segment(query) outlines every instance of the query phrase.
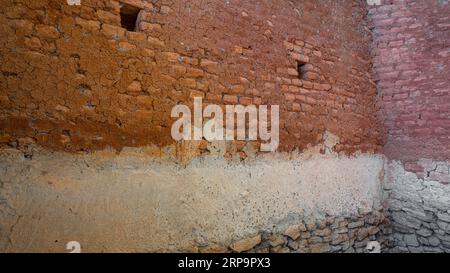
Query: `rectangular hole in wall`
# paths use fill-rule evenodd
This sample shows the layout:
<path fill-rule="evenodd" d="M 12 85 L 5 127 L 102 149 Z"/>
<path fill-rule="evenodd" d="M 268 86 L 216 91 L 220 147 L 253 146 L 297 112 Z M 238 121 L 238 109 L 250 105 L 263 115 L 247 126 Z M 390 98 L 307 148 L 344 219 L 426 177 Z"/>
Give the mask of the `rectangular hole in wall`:
<path fill-rule="evenodd" d="M 129 31 L 136 31 L 137 29 L 137 23 L 139 12 L 142 10 L 139 8 L 128 4 L 122 3 L 120 3 L 120 8 L 121 26 Z"/>
<path fill-rule="evenodd" d="M 307 71 L 306 70 L 307 66 L 306 65 L 308 64 L 301 62 L 297 62 L 297 70 L 299 79 L 305 79 L 305 75 Z"/>

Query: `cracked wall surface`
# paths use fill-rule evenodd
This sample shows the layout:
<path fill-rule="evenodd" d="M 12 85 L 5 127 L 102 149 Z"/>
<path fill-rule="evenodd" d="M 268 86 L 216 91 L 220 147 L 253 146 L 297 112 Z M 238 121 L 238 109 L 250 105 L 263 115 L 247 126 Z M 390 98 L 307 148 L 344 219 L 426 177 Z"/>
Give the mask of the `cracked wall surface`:
<path fill-rule="evenodd" d="M 386 1 L 381 5 L 371 6 L 369 10 L 369 17 L 373 34 L 373 40 L 372 47 L 374 67 L 374 77 L 378 84 L 386 134 L 385 154 L 390 158 L 404 162 L 408 170 L 415 172 L 421 172 L 417 168 L 417 162 L 421 159 L 432 159 L 436 161 L 448 161 L 450 157 L 450 125 L 449 121 L 450 111 L 450 77 L 447 71 L 450 67 L 450 5 L 449 1 L 434 0 L 430 1 Z"/>
<path fill-rule="evenodd" d="M 389 208 L 392 222 L 393 236 L 392 242 L 394 247 L 392 251 L 401 252 L 450 252 L 450 185 L 442 183 L 432 176 L 422 178 L 418 177 L 415 173 L 405 170 L 402 164 L 397 161 L 389 161 L 387 168 L 388 176 L 385 184 L 385 188 L 387 201 L 387 207 Z M 445 176 L 450 177 L 448 170 L 450 166 L 450 162 L 432 162 L 445 170 Z"/>
<path fill-rule="evenodd" d="M 378 5 L 374 5 L 369 8 L 369 17 L 374 39 L 372 45 L 375 80 L 377 81 L 386 132 L 386 143 L 384 150 L 388 161 L 385 185 L 387 202 L 392 221 L 394 250 L 400 252 L 450 252 L 449 245 L 450 240 L 448 212 L 450 175 L 449 171 L 450 149 L 450 77 L 447 71 L 450 67 L 450 3 L 445 0 L 435 1 L 383 1 Z"/>
<path fill-rule="evenodd" d="M 446 0 L 426 1 L 371 1 L 367 11 L 364 1 L 220 1 L 122 0 L 140 9 L 134 32 L 121 27 L 120 2 L 113 0 L 83 0 L 81 6 L 69 6 L 62 0 L 0 0 L 0 235 L 0 250 L 9 252 L 44 251 L 63 252 L 68 240 L 80 240 L 85 251 L 159 251 L 362 252 L 369 239 L 382 242 L 383 251 L 434 252 L 449 251 L 448 195 L 450 147 L 448 68 L 450 64 L 449 37 L 450 4 Z M 209 142 L 205 140 L 175 142 L 170 135 L 172 107 L 178 104 L 192 105 L 194 97 L 202 97 L 205 104 L 280 105 L 280 153 L 260 154 L 258 141 Z"/>
<path fill-rule="evenodd" d="M 359 154 L 351 158 L 334 154 L 322 155 L 315 152 L 290 156 L 274 155 L 243 162 L 239 159 L 228 161 L 221 156 L 198 158 L 186 165 L 180 165 L 171 159 L 150 159 L 143 150 L 134 150 L 117 155 L 113 152 L 101 152 L 88 155 L 76 155 L 38 150 L 31 159 L 14 149 L 2 151 L 0 159 L 0 199 L 0 252 L 65 252 L 67 241 L 79 241 L 84 252 L 223 251 L 248 251 L 255 246 L 259 247 L 253 251 L 293 252 L 362 251 L 369 239 L 379 238 L 383 244 L 389 231 L 382 208 L 382 180 L 384 169 L 384 158 L 380 155 Z M 252 243 L 255 234 L 262 234 L 264 242 Z"/>
<path fill-rule="evenodd" d="M 384 159 L 381 155 L 383 133 L 375 101 L 376 86 L 371 77 L 370 32 L 365 21 L 367 10 L 363 1 L 218 1 L 125 0 L 120 1 L 139 9 L 135 28 L 121 26 L 120 2 L 113 0 L 82 0 L 80 6 L 69 6 L 62 0 L 0 0 L 0 152 L 0 217 L 1 250 L 11 252 L 65 251 L 67 240 L 79 240 L 84 251 L 181 251 L 362 252 L 368 240 L 379 239 L 383 247 L 387 247 L 388 219 L 381 205 Z M 259 151 L 260 141 L 209 142 L 205 140 L 175 142 L 171 137 L 171 109 L 179 103 L 192 107 L 194 97 L 202 97 L 205 104 L 232 105 L 280 105 L 280 144 L 277 154 L 264 154 Z"/>
<path fill-rule="evenodd" d="M 323 131 L 328 130 L 342 140 L 335 150 L 351 153 L 356 151 L 380 152 L 382 140 L 381 125 L 377 117 L 377 108 L 374 103 L 375 85 L 371 80 L 368 44 L 370 33 L 365 25 L 366 10 L 363 1 L 324 2 L 319 5 L 314 1 L 177 1 L 124 1 L 142 9 L 139 16 L 138 31 L 128 31 L 120 26 L 120 2 L 113 0 L 84 0 L 81 6 L 69 6 L 64 1 L 50 0 L 2 0 L 0 13 L 1 37 L 0 144 L 19 147 L 34 143 L 51 149 L 74 152 L 99 150 L 110 147 L 120 150 L 124 147 L 140 147 L 152 144 L 161 147 L 174 144 L 169 130 L 174 120 L 170 116 L 171 108 L 180 103 L 192 106 L 194 96 L 204 97 L 204 103 L 223 105 L 230 104 L 280 105 L 280 151 L 302 150 L 321 142 Z M 305 64 L 301 78 L 297 69 L 299 63 Z"/>

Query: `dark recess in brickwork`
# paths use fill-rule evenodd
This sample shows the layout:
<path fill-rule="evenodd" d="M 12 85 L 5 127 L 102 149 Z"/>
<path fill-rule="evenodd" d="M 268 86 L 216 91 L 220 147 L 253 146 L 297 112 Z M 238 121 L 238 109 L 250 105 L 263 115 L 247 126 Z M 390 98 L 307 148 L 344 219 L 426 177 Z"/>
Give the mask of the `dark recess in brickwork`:
<path fill-rule="evenodd" d="M 121 3 L 120 13 L 121 23 L 122 27 L 128 30 L 129 31 L 136 31 L 136 24 L 140 10 L 139 8 L 128 4 Z"/>

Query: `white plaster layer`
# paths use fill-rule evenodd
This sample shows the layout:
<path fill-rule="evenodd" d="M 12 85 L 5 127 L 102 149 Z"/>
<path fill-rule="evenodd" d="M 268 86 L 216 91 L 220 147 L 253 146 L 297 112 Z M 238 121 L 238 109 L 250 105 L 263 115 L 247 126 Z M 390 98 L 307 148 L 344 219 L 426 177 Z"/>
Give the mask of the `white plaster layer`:
<path fill-rule="evenodd" d="M 230 162 L 217 157 L 198 158 L 185 166 L 166 160 L 158 160 L 143 156 L 129 156 L 125 155 L 105 156 L 101 154 L 73 155 L 63 153 L 35 152 L 32 159 L 26 159 L 16 150 L 3 151 L 0 158 L 0 251 L 52 251 L 65 252 L 66 243 L 70 241 L 80 241 L 83 251 L 170 251 L 189 250 L 191 246 L 213 243 L 228 244 L 233 240 L 246 237 L 259 231 L 282 230 L 299 219 L 329 215 L 348 215 L 380 206 L 382 198 L 382 179 L 384 171 L 384 159 L 383 155 L 361 154 L 350 157 L 332 154 L 286 157 L 259 158 L 243 162 Z"/>
<path fill-rule="evenodd" d="M 422 159 L 418 161 L 425 171 L 422 178 L 418 177 L 415 173 L 406 171 L 401 162 L 395 161 L 386 161 L 386 172 L 385 191 L 386 205 L 389 209 L 391 216 L 393 232 L 393 240 L 394 246 L 393 251 L 400 252 L 450 252 L 450 185 L 441 181 L 448 176 L 448 171 L 450 166 L 450 162 L 440 161 L 435 161 L 428 159 Z M 439 181 L 435 181 L 438 177 Z"/>

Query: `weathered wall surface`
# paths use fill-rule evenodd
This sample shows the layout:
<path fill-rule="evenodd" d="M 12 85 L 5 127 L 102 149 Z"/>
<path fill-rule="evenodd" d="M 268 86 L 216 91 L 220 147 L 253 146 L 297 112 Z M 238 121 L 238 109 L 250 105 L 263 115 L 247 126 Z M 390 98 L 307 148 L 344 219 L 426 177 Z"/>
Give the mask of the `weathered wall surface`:
<path fill-rule="evenodd" d="M 371 35 L 365 20 L 367 11 L 363 1 L 180 1 L 155 1 L 123 0 L 142 9 L 136 31 L 126 31 L 121 25 L 119 2 L 111 0 L 82 0 L 82 6 L 69 6 L 62 0 L 0 0 L 0 71 L 0 227 L 0 251 L 64 251 L 67 241 L 80 241 L 84 251 L 294 251 L 303 252 L 334 251 L 361 252 L 369 240 L 378 239 L 385 247 L 389 223 L 381 204 L 385 157 L 380 155 L 384 136 L 375 102 L 376 86 L 370 73 L 371 61 L 369 46 Z M 194 95 L 203 97 L 205 103 L 226 104 L 280 105 L 280 151 L 297 153 L 259 154 L 256 142 L 208 143 L 204 141 L 175 143 L 170 136 L 171 108 L 180 102 L 191 106 Z"/>
<path fill-rule="evenodd" d="M 366 10 L 363 1 L 276 1 L 156 1 L 122 1 L 142 8 L 138 32 L 128 31 L 121 27 L 119 2 L 112 0 L 83 0 L 81 6 L 69 6 L 64 1 L 42 0 L 2 0 L 1 18 L 1 44 L 0 143 L 23 147 L 33 142 L 50 149 L 72 151 L 89 151 L 112 147 L 116 148 L 144 146 L 152 144 L 162 147 L 173 143 L 170 133 L 170 110 L 178 103 L 192 104 L 192 96 L 203 96 L 205 103 L 226 104 L 280 104 L 280 150 L 289 151 L 313 146 L 322 141 L 323 132 L 327 129 L 342 140 L 336 149 L 340 151 L 353 152 L 358 150 L 371 152 L 380 150 L 382 137 L 374 103 L 375 86 L 369 78 L 370 58 L 368 48 L 370 33 L 365 25 Z M 306 64 L 306 72 L 300 77 L 297 70 L 298 62 Z"/>
<path fill-rule="evenodd" d="M 321 155 L 316 152 L 294 156 L 290 159 L 280 156 L 270 156 L 247 161 L 227 161 L 220 157 L 207 157 L 195 160 L 186 166 L 181 166 L 168 159 L 150 159 L 144 150 L 123 151 L 119 157 L 113 151 L 84 155 L 75 155 L 36 151 L 32 159 L 28 159 L 19 151 L 10 149 L 2 152 L 0 162 L 0 251 L 64 252 L 68 241 L 79 241 L 84 252 L 113 251 L 140 252 L 147 251 L 246 251 L 256 247 L 255 251 L 290 251 L 294 252 L 363 251 L 369 239 L 378 239 L 384 246 L 388 223 L 381 206 L 382 191 L 380 185 L 384 172 L 384 158 L 380 155 L 360 155 L 350 158 L 333 154 Z"/>
<path fill-rule="evenodd" d="M 444 0 L 434 1 L 383 1 L 382 5 L 372 6 L 369 11 L 374 36 L 373 47 L 375 78 L 378 84 L 387 136 L 385 152 L 389 161 L 386 175 L 387 205 L 391 210 L 395 243 L 398 251 L 423 252 L 436 252 L 449 251 L 450 234 L 448 226 L 450 222 L 449 212 L 450 168 L 450 75 L 447 71 L 450 67 L 450 3 Z"/>
<path fill-rule="evenodd" d="M 385 146 L 385 153 L 392 159 L 400 160 L 406 164 L 407 169 L 416 172 L 420 172 L 424 169 L 415 165 L 420 158 L 430 158 L 443 161 L 450 159 L 450 124 L 448 120 L 450 115 L 450 74 L 446 72 L 450 66 L 450 5 L 447 1 L 439 0 L 433 1 L 387 1 L 393 4 L 384 4 L 380 6 L 371 6 L 369 12 L 373 27 L 374 42 L 373 47 L 375 74 L 381 96 L 387 136 L 387 142 Z"/>
<path fill-rule="evenodd" d="M 393 234 L 392 243 L 394 247 L 391 251 L 402 252 L 450 252 L 450 188 L 448 184 L 444 184 L 429 177 L 420 178 L 415 173 L 405 170 L 400 162 L 396 161 L 392 161 L 388 163 L 386 170 L 387 172 L 385 187 L 387 200 L 391 218 Z M 438 162 L 428 161 L 429 171 L 437 169 L 445 169 L 447 172 L 450 166 L 449 162 Z"/>

